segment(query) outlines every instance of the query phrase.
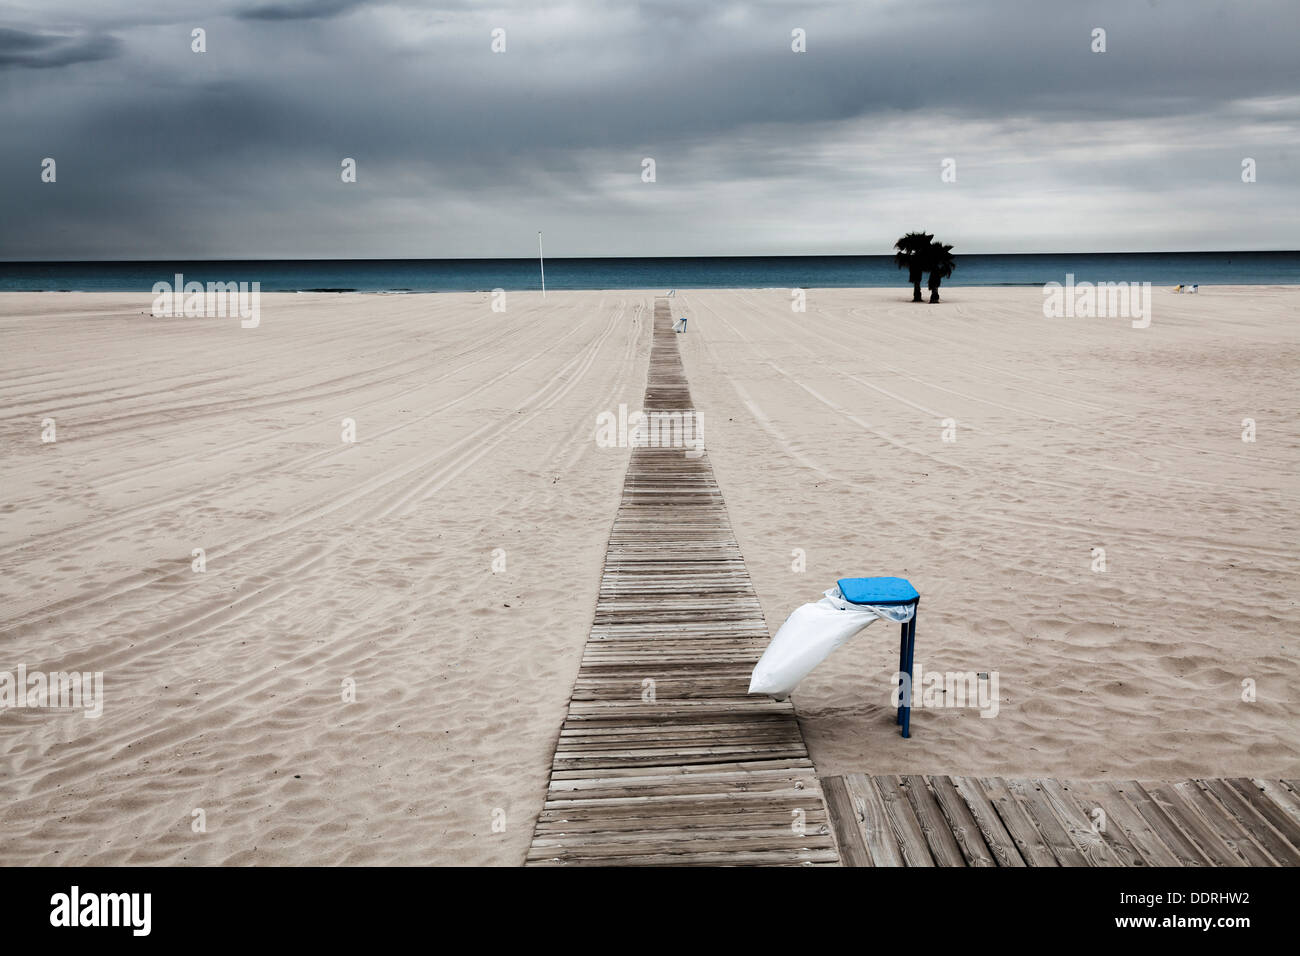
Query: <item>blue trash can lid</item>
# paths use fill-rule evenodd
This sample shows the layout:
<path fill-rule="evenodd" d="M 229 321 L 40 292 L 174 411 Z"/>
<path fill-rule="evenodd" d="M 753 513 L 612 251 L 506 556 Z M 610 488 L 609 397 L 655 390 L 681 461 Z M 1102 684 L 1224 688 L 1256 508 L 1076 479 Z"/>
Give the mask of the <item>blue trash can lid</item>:
<path fill-rule="evenodd" d="M 908 604 L 919 600 L 919 594 L 908 580 L 897 577 L 841 578 L 837 583 L 845 599 L 853 604 L 872 605 L 893 605 Z"/>

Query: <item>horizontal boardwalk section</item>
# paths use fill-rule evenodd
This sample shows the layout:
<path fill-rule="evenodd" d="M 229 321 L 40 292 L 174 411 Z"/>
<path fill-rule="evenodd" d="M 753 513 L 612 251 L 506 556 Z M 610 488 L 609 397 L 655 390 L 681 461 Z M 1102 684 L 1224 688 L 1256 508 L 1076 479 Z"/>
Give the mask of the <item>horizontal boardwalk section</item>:
<path fill-rule="evenodd" d="M 851 774 L 820 778 L 844 866 L 1292 866 L 1300 864 L 1300 799 L 1296 781 L 1236 778 L 1151 783 L 915 775 L 896 776 Z"/>
<path fill-rule="evenodd" d="M 822 795 L 791 705 L 746 694 L 751 670 L 769 638 L 766 626 L 706 455 L 689 458 L 684 447 L 634 448 L 609 543 L 593 626 L 554 756 L 548 793 L 527 858 L 528 865 L 813 865 L 839 862 Z M 669 413 L 693 411 L 667 303 L 657 300 L 644 411 Z"/>

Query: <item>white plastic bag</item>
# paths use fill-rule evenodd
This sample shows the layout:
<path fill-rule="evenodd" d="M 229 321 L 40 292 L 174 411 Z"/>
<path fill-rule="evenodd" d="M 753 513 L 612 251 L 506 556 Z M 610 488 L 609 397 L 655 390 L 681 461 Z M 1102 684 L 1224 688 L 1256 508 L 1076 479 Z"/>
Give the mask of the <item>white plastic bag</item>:
<path fill-rule="evenodd" d="M 753 670 L 749 693 L 767 694 L 781 700 L 785 699 L 806 676 L 834 650 L 877 619 L 901 624 L 911 620 L 915 612 L 915 604 L 879 606 L 859 605 L 846 601 L 838 586 L 824 592 L 823 600 L 798 607 L 787 619 L 770 643 Z"/>

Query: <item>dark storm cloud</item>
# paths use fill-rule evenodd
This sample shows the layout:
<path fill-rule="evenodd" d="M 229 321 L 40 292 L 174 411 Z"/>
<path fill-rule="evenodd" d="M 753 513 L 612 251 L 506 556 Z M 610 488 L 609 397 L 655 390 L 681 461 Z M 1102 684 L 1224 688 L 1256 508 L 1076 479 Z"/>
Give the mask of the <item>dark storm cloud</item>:
<path fill-rule="evenodd" d="M 0 28 L 0 68 L 11 67 L 46 69 L 107 59 L 118 55 L 121 49 L 121 42 L 113 35 L 95 35 L 73 36 Z"/>
<path fill-rule="evenodd" d="M 299 2 L 285 2 L 260 4 L 239 9 L 235 14 L 239 19 L 254 20 L 283 20 L 328 19 L 350 11 L 364 4 L 365 0 L 299 0 Z"/>
<path fill-rule="evenodd" d="M 1240 7 L 1218 2 L 1051 4 L 1015 0 L 854 3 L 507 2 L 491 7 L 470 3 L 237 3 L 220 10 L 195 0 L 150 10 L 109 2 L 55 4 L 58 28 L 120 33 L 127 56 L 43 72 L 40 84 L 8 71 L 0 161 L 8 214 L 0 218 L 0 255 L 159 255 L 181 248 L 218 255 L 522 255 L 541 224 L 567 254 L 853 251 L 889 238 L 897 220 L 919 217 L 986 249 L 1037 248 L 1300 244 L 1279 211 L 1297 203 L 1300 86 L 1292 62 L 1300 31 L 1290 0 Z M 58 185 L 40 183 L 34 172 L 45 155 L 59 159 Z M 1245 188 L 1237 170 L 1246 155 L 1260 162 L 1260 182 Z M 345 187 L 337 175 L 342 157 L 357 159 L 359 180 Z M 947 156 L 958 162 L 958 183 L 941 184 L 938 163 Z M 190 30 L 206 27 L 208 53 L 190 53 Z M 658 182 L 640 182 L 642 157 L 658 162 Z M 507 52 L 492 54 L 490 31 L 506 28 Z M 1089 50 L 1094 27 L 1107 30 L 1107 53 Z M 789 49 L 796 26 L 807 31 L 807 53 Z"/>

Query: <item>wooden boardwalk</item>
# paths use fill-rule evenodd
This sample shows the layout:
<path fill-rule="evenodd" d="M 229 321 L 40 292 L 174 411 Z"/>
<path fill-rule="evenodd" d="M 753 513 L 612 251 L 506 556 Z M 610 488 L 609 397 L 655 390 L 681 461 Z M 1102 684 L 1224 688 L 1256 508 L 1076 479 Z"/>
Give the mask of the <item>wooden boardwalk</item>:
<path fill-rule="evenodd" d="M 683 447 L 634 448 L 609 542 L 594 622 L 554 756 L 548 793 L 527 858 L 528 865 L 835 864 L 839 860 L 817 779 L 790 703 L 746 694 L 750 672 L 769 639 L 767 628 L 706 455 L 689 457 Z M 692 411 L 668 303 L 657 299 L 644 411 L 670 413 Z"/>
<path fill-rule="evenodd" d="M 1296 780 L 1209 779 L 1159 783 L 924 776 L 877 776 L 851 774 L 821 779 L 844 866 L 1292 866 L 1300 864 L 1300 798 Z"/>
<path fill-rule="evenodd" d="M 815 775 L 791 704 L 746 694 L 751 669 L 768 641 L 767 629 L 706 455 L 691 456 L 681 446 L 634 448 L 609 543 L 592 629 L 554 755 L 548 793 L 527 858 L 527 865 L 640 865 L 1067 866 L 1227 866 L 1300 864 L 1300 798 L 1295 781 L 1215 779 L 1154 783 L 928 776 Z M 650 414 L 693 411 L 666 300 L 657 300 L 644 410 Z"/>

